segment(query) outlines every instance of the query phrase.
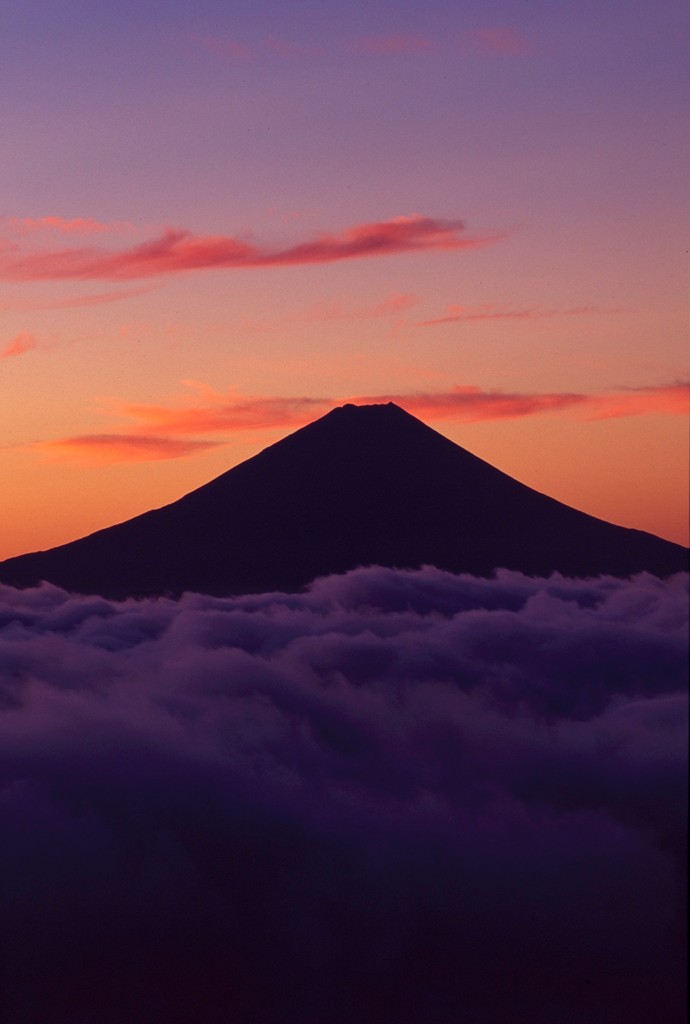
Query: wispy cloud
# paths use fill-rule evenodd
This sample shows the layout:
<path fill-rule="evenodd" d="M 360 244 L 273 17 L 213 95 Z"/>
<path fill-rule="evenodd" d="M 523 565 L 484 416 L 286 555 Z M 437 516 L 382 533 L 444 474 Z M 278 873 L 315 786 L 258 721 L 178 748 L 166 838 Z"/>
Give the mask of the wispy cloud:
<path fill-rule="evenodd" d="M 537 393 L 506 392 L 499 390 L 487 390 L 474 386 L 458 386 L 443 392 L 427 392 L 370 396 L 356 399 L 357 403 L 365 404 L 392 401 L 412 412 L 429 419 L 452 419 L 462 422 L 517 418 L 551 412 L 573 409 L 589 419 L 597 419 L 654 414 L 671 415 L 689 413 L 690 392 L 688 384 L 679 382 L 667 385 L 622 389 L 606 393 L 593 394 L 573 392 Z"/>
<path fill-rule="evenodd" d="M 347 45 L 347 51 L 353 53 L 367 53 L 379 55 L 396 55 L 429 52 L 436 48 L 435 42 L 428 37 L 422 35 L 397 33 L 389 35 L 381 35 L 360 37 Z"/>
<path fill-rule="evenodd" d="M 36 348 L 38 343 L 36 338 L 29 333 L 24 332 L 17 335 L 6 344 L 0 351 L 0 358 L 3 359 L 21 355 L 32 349 Z"/>
<path fill-rule="evenodd" d="M 194 43 L 220 61 L 228 63 L 244 62 L 269 57 L 278 57 L 287 60 L 330 57 L 334 58 L 343 53 L 353 56 L 362 55 L 385 58 L 423 54 L 452 54 L 458 52 L 489 57 L 520 57 L 530 52 L 531 47 L 528 39 L 518 27 L 504 24 L 483 26 L 461 30 L 452 37 L 434 37 L 421 32 L 406 33 L 393 31 L 361 36 L 328 46 L 319 46 L 293 39 L 289 40 L 273 35 L 254 41 L 251 46 L 231 36 L 209 35 L 195 37 Z"/>
<path fill-rule="evenodd" d="M 133 229 L 133 225 L 127 222 L 106 223 L 90 218 L 66 218 L 59 216 L 46 216 L 35 218 L 30 217 L 20 218 L 9 218 L 8 224 L 11 230 L 18 233 L 41 232 L 52 232 L 67 235 L 77 234 L 82 235 L 100 234 Z"/>
<path fill-rule="evenodd" d="M 225 36 L 203 36 L 199 40 L 203 48 L 216 57 L 226 61 L 246 61 L 252 58 L 252 50 L 245 44 L 233 38 Z"/>
<path fill-rule="evenodd" d="M 322 56 L 324 52 L 322 47 L 291 41 L 273 35 L 266 38 L 263 43 L 265 50 L 272 55 L 287 60 L 291 60 Z"/>
<path fill-rule="evenodd" d="M 150 293 L 156 286 L 150 285 L 122 289 L 115 291 L 102 292 L 94 294 L 81 294 L 62 298 L 44 299 L 36 299 L 24 298 L 4 301 L 0 301 L 0 311 L 30 311 L 77 308 L 101 305 L 124 300 Z"/>
<path fill-rule="evenodd" d="M 459 45 L 461 50 L 465 51 L 469 50 L 501 57 L 513 57 L 525 55 L 530 49 L 528 39 L 516 26 L 502 25 L 490 25 L 462 32 L 459 37 Z"/>
<path fill-rule="evenodd" d="M 196 440 L 120 433 L 82 435 L 38 443 L 31 445 L 31 449 L 52 459 L 83 462 L 90 464 L 98 464 L 118 462 L 155 461 L 178 458 L 196 454 L 220 446 L 221 442 Z"/>
<path fill-rule="evenodd" d="M 479 307 L 475 307 L 459 305 L 449 305 L 445 315 L 419 322 L 417 326 L 429 327 L 452 323 L 501 320 L 532 320 L 547 319 L 557 317 L 566 317 L 605 312 L 610 313 L 616 310 L 604 310 L 591 306 L 584 306 L 565 309 L 547 309 L 536 307 L 521 309 L 511 309 L 499 308 L 492 304 L 487 304 Z"/>
<path fill-rule="evenodd" d="M 168 229 L 160 237 L 120 251 L 92 248 L 79 248 L 48 250 L 21 254 L 14 248 L 6 249 L 0 257 L 0 277 L 12 281 L 67 279 L 135 279 L 183 271 L 206 269 L 235 269 L 253 267 L 273 267 L 329 263 L 345 260 L 435 250 L 457 250 L 477 248 L 499 240 L 500 235 L 466 235 L 464 222 L 411 215 L 384 221 L 359 224 L 335 234 L 324 234 L 283 249 L 258 246 L 231 236 L 195 236 L 189 231 Z"/>
<path fill-rule="evenodd" d="M 588 418 L 595 419 L 614 418 L 623 416 L 656 414 L 673 415 L 690 415 L 690 386 L 685 382 L 678 382 L 667 386 L 626 388 L 617 393 L 590 396 L 588 407 Z"/>
<path fill-rule="evenodd" d="M 110 411 L 121 418 L 133 420 L 155 434 L 195 434 L 211 431 L 234 433 L 238 431 L 300 425 L 326 412 L 339 401 L 329 397 L 319 398 L 304 396 L 291 397 L 245 396 L 230 392 L 222 394 L 210 388 L 195 388 L 203 401 L 199 404 L 189 399 L 167 405 L 149 405 L 126 403 L 112 405 Z"/>
<path fill-rule="evenodd" d="M 337 321 L 354 321 L 391 318 L 400 319 L 407 312 L 419 304 L 421 300 L 413 295 L 401 293 L 393 293 L 377 303 L 359 306 L 349 306 L 341 302 L 320 302 L 303 309 L 271 317 L 246 317 L 239 321 L 237 327 L 244 333 L 266 334 L 279 332 L 300 325 Z"/>
<path fill-rule="evenodd" d="M 558 411 L 582 403 L 587 396 L 567 392 L 545 393 L 514 393 L 497 390 L 486 390 L 476 386 L 468 385 L 454 387 L 444 392 L 423 392 L 407 394 L 389 394 L 360 397 L 356 402 L 363 404 L 393 402 L 413 413 L 429 419 L 452 419 L 462 422 L 477 422 L 485 420 L 518 418 L 548 412 Z"/>

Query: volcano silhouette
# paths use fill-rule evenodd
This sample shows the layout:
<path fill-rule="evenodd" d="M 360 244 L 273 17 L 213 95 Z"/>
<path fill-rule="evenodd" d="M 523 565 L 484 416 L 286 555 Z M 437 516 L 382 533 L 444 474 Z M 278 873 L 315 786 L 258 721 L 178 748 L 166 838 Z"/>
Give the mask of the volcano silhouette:
<path fill-rule="evenodd" d="M 16 557 L 0 563 L 0 581 L 24 588 L 45 580 L 69 590 L 115 597 L 174 594 L 186 591 L 227 594 L 299 589 L 317 577 L 368 565 L 413 568 L 427 563 L 451 571 L 487 575 L 502 567 L 539 577 L 557 571 L 569 576 L 628 575 L 645 570 L 662 577 L 688 568 L 688 550 L 652 535 L 616 526 L 575 510 L 520 483 L 450 441 L 395 405 L 340 406 L 170 505 L 50 550 Z"/>

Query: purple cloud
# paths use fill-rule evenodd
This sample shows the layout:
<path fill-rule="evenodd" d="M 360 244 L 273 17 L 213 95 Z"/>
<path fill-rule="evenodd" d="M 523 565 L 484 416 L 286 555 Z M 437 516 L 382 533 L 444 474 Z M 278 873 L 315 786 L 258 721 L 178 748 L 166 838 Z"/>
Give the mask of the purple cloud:
<path fill-rule="evenodd" d="M 515 1005 L 529 1021 L 674 1021 L 682 1008 L 681 920 L 684 844 L 688 579 L 535 580 L 503 571 L 490 581 L 428 569 L 414 572 L 372 568 L 317 581 L 307 592 L 222 599 L 190 594 L 179 600 L 112 601 L 70 595 L 48 585 L 23 592 L 0 586 L 0 856 L 6 1021 L 29 1021 L 279 1021 L 285 1024 L 472 1021 L 483 1024 L 513 1019 Z"/>

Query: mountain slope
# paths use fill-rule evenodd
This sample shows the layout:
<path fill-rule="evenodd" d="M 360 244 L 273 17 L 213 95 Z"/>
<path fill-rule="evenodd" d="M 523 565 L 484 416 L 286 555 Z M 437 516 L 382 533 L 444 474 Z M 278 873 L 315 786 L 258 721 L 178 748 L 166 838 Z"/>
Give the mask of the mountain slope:
<path fill-rule="evenodd" d="M 224 594 L 298 588 L 317 576 L 371 564 L 413 568 L 426 563 L 450 570 L 486 575 L 501 566 L 540 576 L 556 570 L 574 576 L 609 574 L 624 576 L 644 570 L 664 576 L 687 568 L 687 550 L 651 535 L 605 523 L 534 491 L 466 451 L 393 404 L 338 408 L 170 505 L 48 551 L 25 555 L 0 563 L 0 581 L 26 587 L 44 579 L 69 589 L 115 597 L 196 591 Z"/>

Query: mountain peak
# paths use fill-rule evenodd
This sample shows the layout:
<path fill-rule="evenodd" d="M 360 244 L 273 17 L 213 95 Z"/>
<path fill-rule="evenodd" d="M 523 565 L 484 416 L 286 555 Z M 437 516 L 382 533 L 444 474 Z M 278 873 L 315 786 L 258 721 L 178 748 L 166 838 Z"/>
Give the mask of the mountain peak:
<path fill-rule="evenodd" d="M 118 597 L 179 593 L 190 590 L 221 594 L 299 589 L 317 577 L 372 564 L 404 568 L 431 564 L 450 571 L 489 575 L 501 567 L 540 577 L 558 571 L 569 576 L 628 575 L 645 570 L 660 576 L 687 569 L 687 550 L 659 538 L 603 522 L 530 489 L 449 440 L 394 403 L 340 406 L 170 505 L 57 548 L 0 562 L 0 581 L 24 587 L 46 580 L 69 589 Z"/>
<path fill-rule="evenodd" d="M 358 404 L 349 402 L 337 407 L 330 412 L 332 413 L 345 414 L 349 416 L 388 417 L 400 415 L 414 419 L 416 419 L 394 402 L 390 401 L 385 403 L 368 403 Z"/>

